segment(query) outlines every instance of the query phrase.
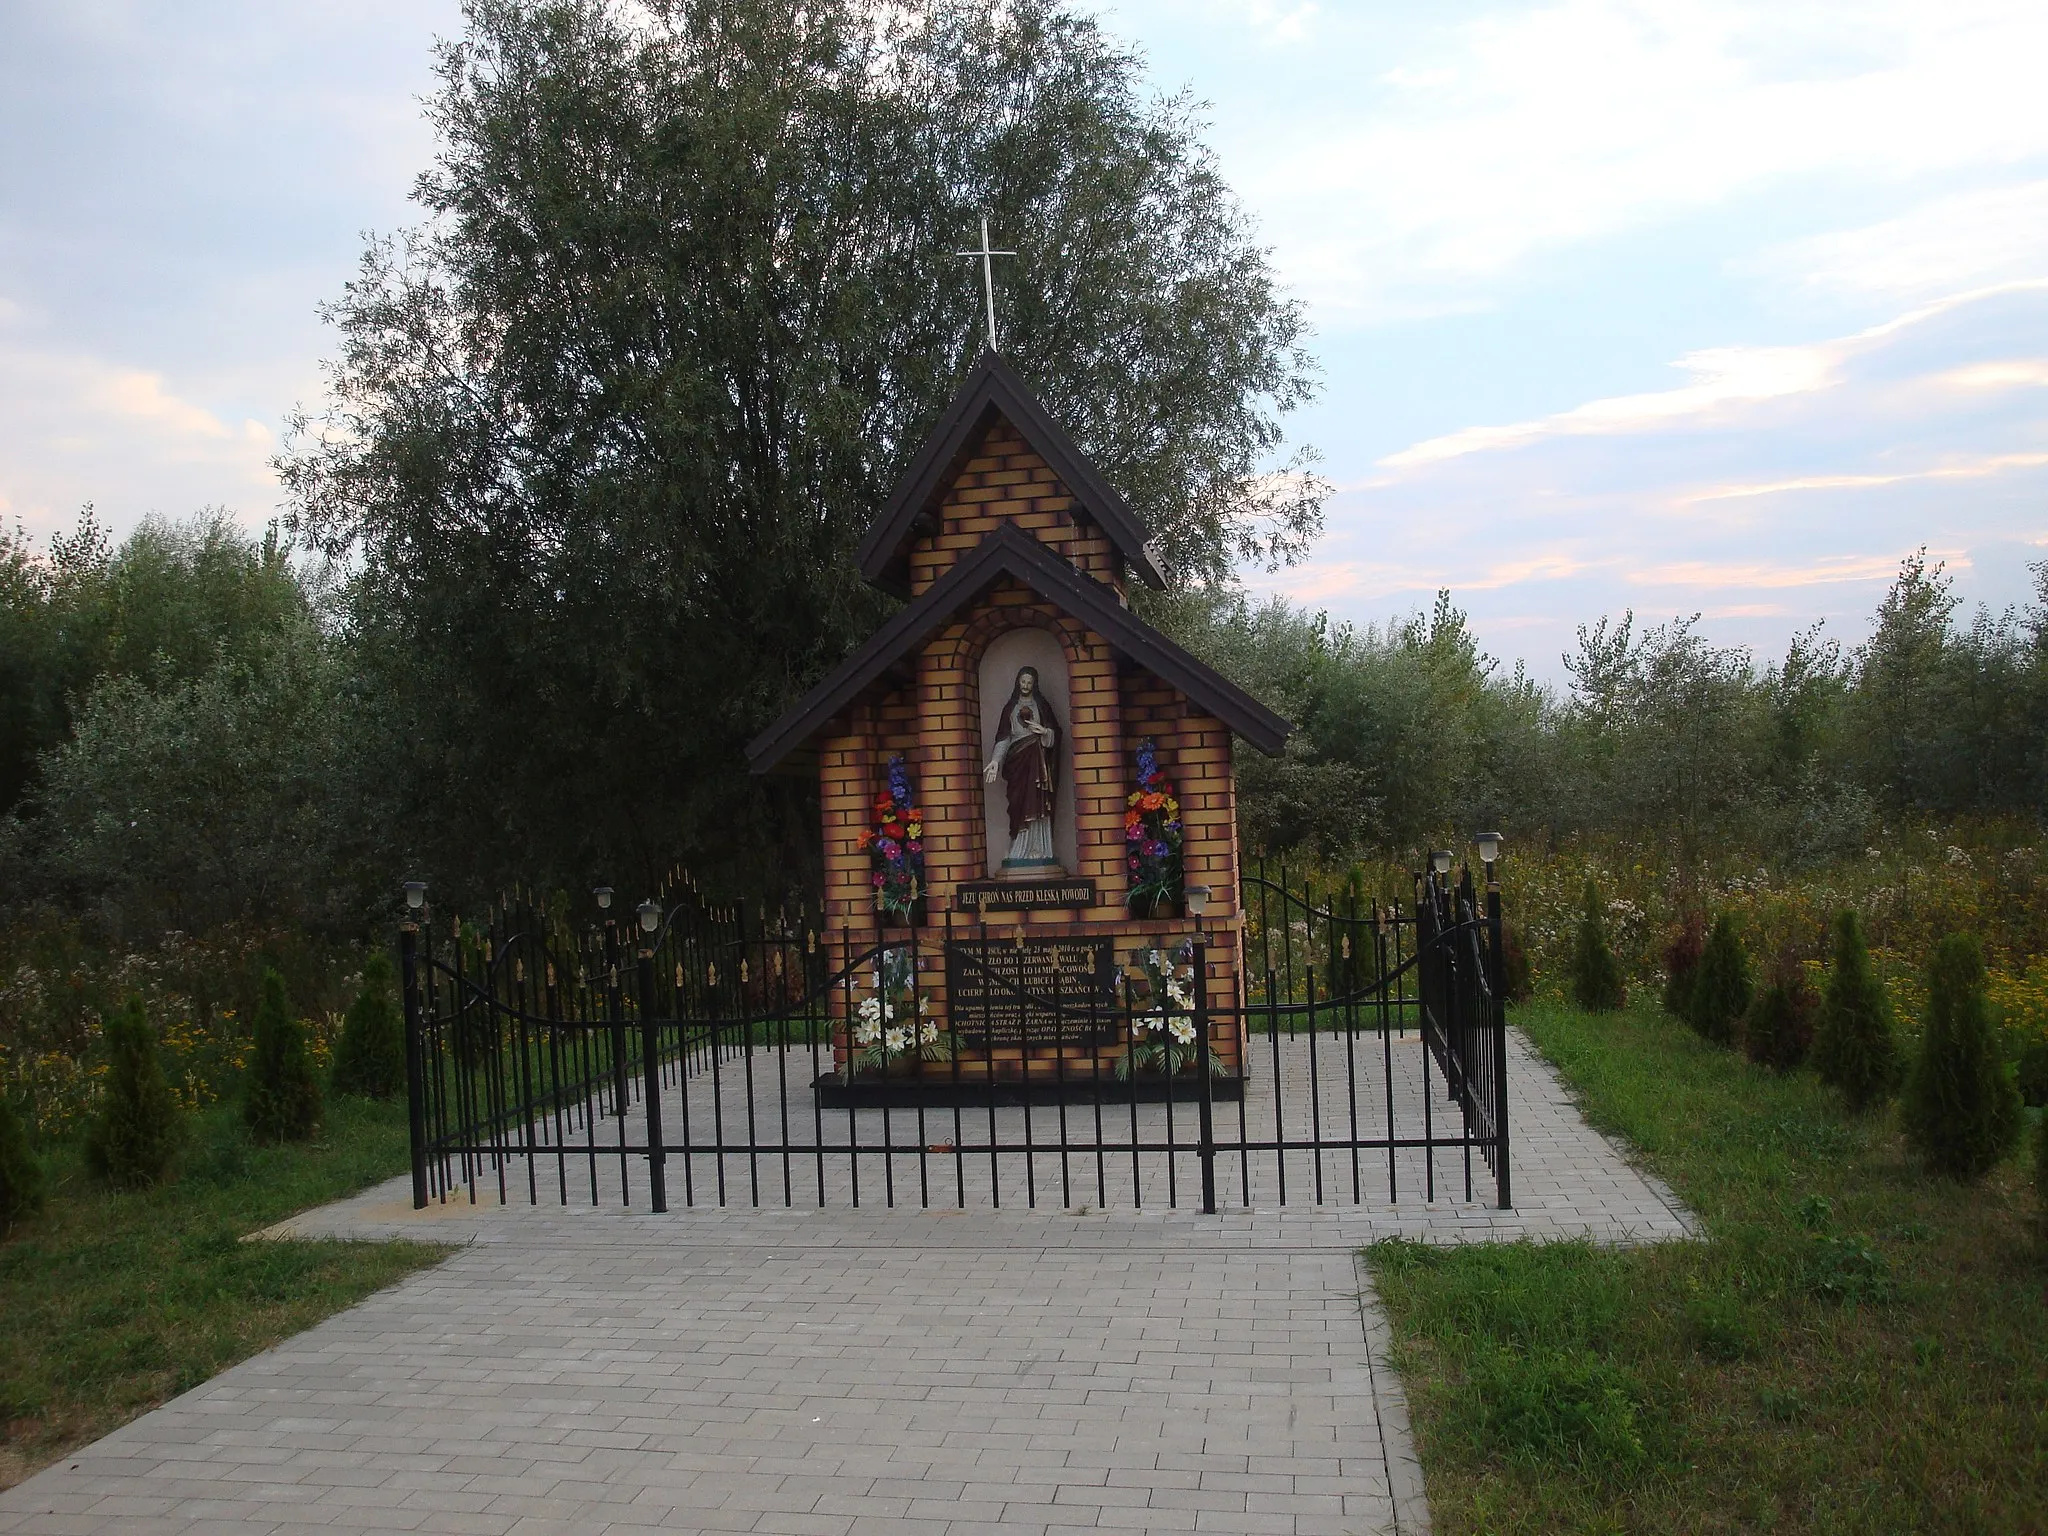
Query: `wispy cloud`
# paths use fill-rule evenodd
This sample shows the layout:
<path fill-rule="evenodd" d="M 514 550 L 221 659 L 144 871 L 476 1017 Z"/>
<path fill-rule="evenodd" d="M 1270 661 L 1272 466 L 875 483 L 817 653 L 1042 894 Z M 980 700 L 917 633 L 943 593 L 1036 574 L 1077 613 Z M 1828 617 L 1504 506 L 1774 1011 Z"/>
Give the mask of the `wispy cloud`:
<path fill-rule="evenodd" d="M 2016 470 L 2038 468 L 2048 464 L 2048 451 L 1991 455 L 1920 470 L 1888 474 L 1844 474 L 1803 476 L 1783 480 L 1715 487 L 1684 492 L 1673 499 L 1679 505 L 1777 495 L 1805 491 L 1858 490 L 1904 484 L 1916 481 L 1980 479 Z"/>
<path fill-rule="evenodd" d="M 92 501 L 113 511 L 121 524 L 152 510 L 182 515 L 206 504 L 230 503 L 254 521 L 272 510 L 276 486 L 268 461 L 276 446 L 272 432 L 259 420 L 233 417 L 180 391 L 160 373 L 80 353 L 33 347 L 0 333 L 0 500 L 35 533 L 67 525 L 81 504 Z"/>
<path fill-rule="evenodd" d="M 2048 180 L 2028 180 L 2017 184 L 1987 187 L 1925 199 L 1902 214 L 1856 228 L 1806 237 L 1772 248 L 1745 265 L 1754 274 L 1824 292 L 1908 300 L 2048 275 Z"/>
<path fill-rule="evenodd" d="M 1651 8 L 1628 0 L 1569 0 L 1407 26 L 1377 9 L 1324 25 L 1316 40 L 1321 63 L 1345 81 L 1302 86 L 1306 105 L 1235 151 L 1290 275 L 1310 295 L 1326 325 L 1489 305 L 1538 257 L 1812 178 L 1848 178 L 1882 186 L 1980 164 L 2013 165 L 2048 152 L 2048 114 L 2037 110 L 2037 61 L 2048 54 L 2048 13 L 2030 0 L 1953 0 L 1939 6 L 1900 0 L 1787 7 L 1764 0 L 1674 0 Z M 1952 288 L 1967 246 L 1940 235 L 1936 212 L 1913 253 L 1886 257 L 1878 234 L 1812 247 L 1796 261 L 1801 270 L 1920 296 L 1916 275 L 1943 269 Z M 1994 197 L 1966 211 L 2009 252 L 2033 205 L 2004 206 Z M 1975 281 L 2020 274 L 1980 256 Z M 1399 56 L 1386 56 L 1386 36 L 1399 37 Z"/>
<path fill-rule="evenodd" d="M 1889 580 L 1899 569 L 1901 558 L 1911 550 L 1900 550 L 1879 555 L 1826 557 L 1803 565 L 1785 565 L 1762 562 L 1683 561 L 1626 571 L 1626 579 L 1647 588 L 1680 588 L 1725 591 L 1732 589 L 1759 589 L 1770 590 Z M 1968 550 L 1952 549 L 1929 553 L 1959 571 L 1971 565 Z"/>
<path fill-rule="evenodd" d="M 1692 376 L 1693 382 L 1676 388 L 1602 399 L 1537 419 L 1497 426 L 1477 426 L 1423 441 L 1380 460 L 1390 470 L 1418 469 L 1470 454 L 1516 448 L 1548 438 L 1624 433 L 1747 420 L 1728 410 L 1827 389 L 1841 383 L 1845 363 L 1904 332 L 1952 312 L 2006 294 L 2048 291 L 2048 279 L 2017 282 L 1950 296 L 1848 336 L 1805 345 L 1729 347 L 1702 350 L 1680 357 L 1672 366 Z M 1944 370 L 1935 382 L 1967 383 L 1978 389 L 2029 387 L 2039 382 L 2033 365 L 1999 363 Z"/>

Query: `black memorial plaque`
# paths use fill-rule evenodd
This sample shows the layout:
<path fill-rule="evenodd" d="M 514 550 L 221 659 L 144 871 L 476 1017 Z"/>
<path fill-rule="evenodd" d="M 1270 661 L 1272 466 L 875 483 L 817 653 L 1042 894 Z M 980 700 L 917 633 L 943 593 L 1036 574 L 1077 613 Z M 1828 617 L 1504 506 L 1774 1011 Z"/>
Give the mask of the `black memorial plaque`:
<path fill-rule="evenodd" d="M 971 1051 L 1001 1047 L 1093 1044 L 1115 1038 L 1115 985 L 1111 943 L 1106 940 L 1059 938 L 1014 940 L 993 938 L 947 946 L 946 967 L 949 1018 L 955 1041 Z"/>

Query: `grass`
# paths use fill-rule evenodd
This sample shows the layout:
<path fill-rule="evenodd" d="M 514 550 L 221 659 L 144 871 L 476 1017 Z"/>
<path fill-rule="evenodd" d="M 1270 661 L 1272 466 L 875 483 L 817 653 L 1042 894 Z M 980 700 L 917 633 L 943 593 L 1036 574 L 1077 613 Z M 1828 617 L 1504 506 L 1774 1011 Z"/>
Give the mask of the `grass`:
<path fill-rule="evenodd" d="M 1593 1124 L 1627 1139 L 1706 1223 L 1707 1240 L 1618 1251 L 1575 1242 L 1440 1249 L 1393 1241 L 1369 1250 L 1377 1288 L 1392 1318 L 1437 1531 L 2038 1531 L 2048 1524 L 2048 1253 L 2022 1158 L 1966 1189 L 1916 1169 L 1887 1114 L 1858 1122 L 1808 1073 L 1776 1078 L 1647 1009 L 1599 1017 L 1560 1007 L 1530 1007 L 1516 1020 L 1574 1087 Z"/>
<path fill-rule="evenodd" d="M 446 1254 L 446 1249 L 406 1243 L 240 1241 L 246 1233 L 403 1171 L 407 1161 L 404 1105 L 335 1099 L 320 1137 L 309 1145 L 262 1149 L 249 1146 L 234 1106 L 219 1106 L 197 1120 L 181 1177 L 167 1186 L 141 1193 L 112 1194 L 90 1182 L 74 1149 L 59 1147 L 52 1158 L 52 1190 L 43 1212 L 16 1226 L 0 1249 L 0 1487 L 9 1486 L 77 1447 Z"/>

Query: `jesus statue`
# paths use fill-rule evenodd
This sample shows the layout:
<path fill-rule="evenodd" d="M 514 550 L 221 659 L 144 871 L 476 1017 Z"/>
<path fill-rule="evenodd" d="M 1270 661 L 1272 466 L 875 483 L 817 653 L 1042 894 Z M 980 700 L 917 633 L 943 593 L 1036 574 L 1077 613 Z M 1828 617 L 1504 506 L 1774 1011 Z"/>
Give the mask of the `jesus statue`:
<path fill-rule="evenodd" d="M 1059 725 L 1040 689 L 1037 668 L 1021 666 L 1000 720 L 999 731 L 984 771 L 984 781 L 993 784 L 999 773 L 1005 781 L 1010 844 L 1001 866 L 1004 875 L 1027 875 L 1059 871 L 1053 833 Z"/>

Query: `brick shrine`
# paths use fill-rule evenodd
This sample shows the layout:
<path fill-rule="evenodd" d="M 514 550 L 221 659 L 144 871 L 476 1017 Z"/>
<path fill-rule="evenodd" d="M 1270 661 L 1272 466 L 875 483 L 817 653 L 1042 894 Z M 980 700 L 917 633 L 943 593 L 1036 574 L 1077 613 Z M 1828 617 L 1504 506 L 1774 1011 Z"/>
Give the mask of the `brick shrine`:
<path fill-rule="evenodd" d="M 1242 948 L 1233 740 L 1277 754 L 1290 725 L 1130 611 L 1130 583 L 1164 586 L 1142 523 L 1003 360 L 984 351 L 856 551 L 864 578 L 906 605 L 747 748 L 753 772 L 816 772 L 820 785 L 828 952 L 840 955 L 916 940 L 920 985 L 941 1028 L 956 1030 L 948 1077 L 1019 1076 L 1082 1073 L 1125 1048 L 1120 1038 L 1021 1042 L 981 1028 L 974 1008 L 951 1020 L 941 942 L 1000 941 L 1045 957 L 1060 976 L 1074 959 L 1177 946 L 1194 928 L 1176 909 L 1132 910 L 1124 821 L 1140 743 L 1155 742 L 1158 764 L 1178 787 L 1185 883 L 1206 885 L 1211 1046 L 1223 1070 L 1239 1077 L 1244 1055 L 1237 1015 Z M 880 909 L 865 840 L 893 758 L 901 758 L 923 812 L 921 900 L 914 918 Z M 1050 741 L 1051 809 L 1018 829 L 1018 783 L 1033 740 Z M 836 1035 L 835 1066 L 847 1065 L 845 1030 Z M 1043 803 L 1024 785 L 1027 812 Z"/>

